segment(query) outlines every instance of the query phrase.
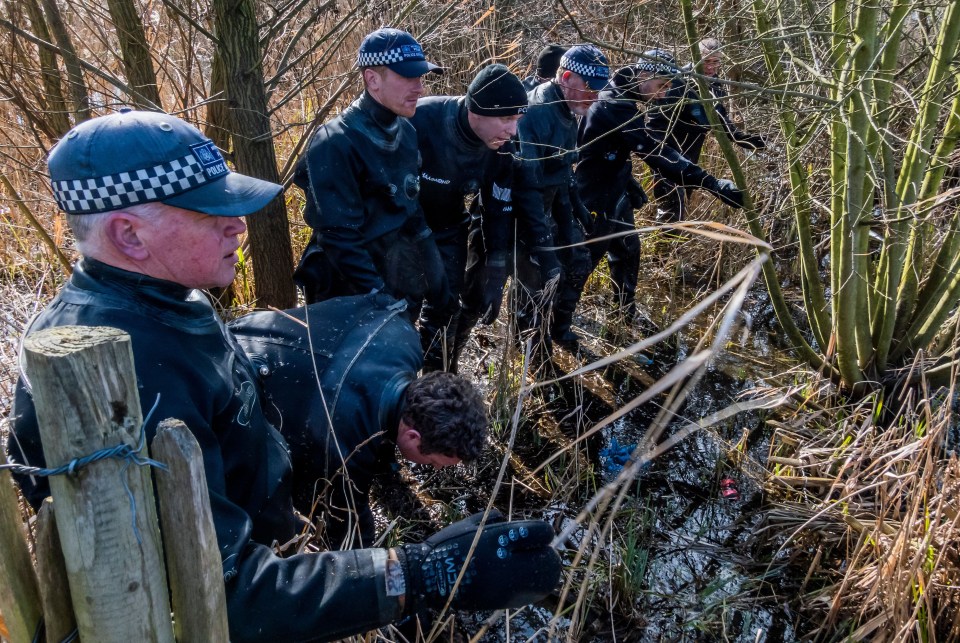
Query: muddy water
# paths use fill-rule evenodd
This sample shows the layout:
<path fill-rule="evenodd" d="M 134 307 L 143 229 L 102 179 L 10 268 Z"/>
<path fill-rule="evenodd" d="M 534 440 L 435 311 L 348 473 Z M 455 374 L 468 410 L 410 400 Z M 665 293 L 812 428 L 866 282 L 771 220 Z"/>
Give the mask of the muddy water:
<path fill-rule="evenodd" d="M 742 412 L 714 428 L 694 433 L 646 467 L 632 485 L 611 541 L 600 546 L 604 549 L 589 608 L 584 610 L 573 641 L 701 641 L 774 642 L 798 640 L 794 620 L 776 596 L 792 595 L 788 577 L 778 571 L 784 555 L 762 533 L 760 474 L 769 449 L 769 435 L 761 412 Z M 570 522 L 598 488 L 616 476 L 609 449 L 637 444 L 659 409 L 660 398 L 642 406 L 573 448 L 571 442 L 642 392 L 669 369 L 695 351 L 702 328 L 690 328 L 649 352 L 591 374 L 539 389 L 524 406 L 508 477 L 525 482 L 505 485 L 494 502 L 498 508 L 551 519 L 559 529 Z M 764 385 L 764 379 L 788 369 L 792 361 L 779 349 L 764 292 L 756 287 L 747 306 L 746 325 L 735 333 L 727 351 L 717 356 L 678 413 L 682 418 L 694 421 L 728 406 L 743 392 Z M 494 436 L 494 447 L 478 464 L 441 471 L 414 468 L 420 495 L 413 495 L 407 485 L 389 488 L 381 499 L 391 515 L 412 518 L 415 525 L 399 537 L 405 541 L 426 535 L 455 515 L 483 510 L 499 471 L 507 432 Z M 599 317 L 578 317 L 576 327 L 586 339 L 578 356 L 558 350 L 549 369 L 539 372 L 540 381 L 566 373 L 639 339 L 647 329 L 637 329 L 629 337 L 612 333 Z M 481 642 L 565 640 L 570 633 L 569 620 L 561 619 L 553 637 L 545 633 L 556 606 L 526 609 L 486 629 Z M 492 390 L 505 359 L 519 369 L 504 348 L 502 326 L 480 330 L 460 371 Z M 460 631 L 471 638 L 483 629 L 484 615 L 460 616 Z M 558 451 L 564 454 L 552 475 L 529 477 L 528 473 Z"/>
<path fill-rule="evenodd" d="M 776 544 L 757 536 L 762 498 L 757 465 L 745 467 L 744 462 L 764 463 L 770 438 L 759 412 L 745 412 L 708 431 L 696 432 L 644 469 L 634 484 L 618 523 L 618 537 L 607 547 L 607 565 L 612 565 L 610 592 L 599 591 L 579 628 L 579 641 L 797 641 L 793 619 L 776 597 L 789 590 L 774 564 Z M 699 329 L 692 327 L 664 346 L 591 376 L 554 385 L 541 396 L 539 439 L 551 442 L 546 424 L 572 438 L 632 399 L 654 380 L 695 350 Z M 788 360 L 774 344 L 764 293 L 758 291 L 748 305 L 746 319 L 753 323 L 737 333 L 729 351 L 716 358 L 678 413 L 683 419 L 696 420 L 727 406 L 769 376 L 787 369 Z M 656 400 L 619 419 L 576 453 L 590 461 L 606 483 L 616 476 L 615 447 L 620 447 L 621 457 L 640 440 L 658 409 Z M 560 374 L 603 355 L 624 338 L 606 337 L 607 331 L 593 319 L 578 318 L 579 328 L 587 339 L 577 357 L 561 352 L 552 360 Z M 487 642 L 547 640 L 544 628 L 552 613 L 543 609 L 525 610 L 509 624 L 491 628 L 481 640 Z M 554 508 L 553 516 L 574 516 L 586 494 L 562 496 L 571 504 Z M 533 448 L 518 443 L 519 458 L 533 462 L 553 447 Z M 464 625 L 475 633 L 480 621 L 477 617 Z M 555 638 L 567 637 L 563 620 Z M 538 499 L 530 496 L 525 500 L 535 507 Z"/>

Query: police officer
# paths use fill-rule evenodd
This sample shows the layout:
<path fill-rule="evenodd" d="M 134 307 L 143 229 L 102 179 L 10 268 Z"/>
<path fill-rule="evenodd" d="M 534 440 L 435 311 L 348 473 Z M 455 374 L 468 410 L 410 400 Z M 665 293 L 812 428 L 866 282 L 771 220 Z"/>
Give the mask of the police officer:
<path fill-rule="evenodd" d="M 417 332 L 402 314 L 406 304 L 383 294 L 335 298 L 290 311 L 263 311 L 249 314 L 230 324 L 231 330 L 258 370 L 268 401 L 268 415 L 289 443 L 292 455 L 294 507 L 305 515 L 324 519 L 327 543 L 333 548 L 370 547 L 376 539 L 374 518 L 369 505 L 369 492 L 375 478 L 396 471 L 396 452 L 413 463 L 445 467 L 476 459 L 483 446 L 487 430 L 485 407 L 474 385 L 458 375 L 440 372 L 417 377 L 423 361 Z"/>
<path fill-rule="evenodd" d="M 519 128 L 522 158 L 532 169 L 533 182 L 518 182 L 515 191 L 520 195 L 529 192 L 540 193 L 543 216 L 550 218 L 553 239 L 532 239 L 535 248 L 549 243 L 558 246 L 570 246 L 584 241 L 582 208 L 575 208 L 569 193 L 572 187 L 572 167 L 577 157 L 577 118 L 584 115 L 608 81 L 609 69 L 606 58 L 599 49 L 591 45 L 576 45 L 564 52 L 555 78 L 534 88 L 529 94 L 529 109 Z M 558 252 L 557 260 L 563 267 L 562 278 L 559 270 L 548 266 L 540 281 L 545 284 L 556 278 L 576 282 L 584 281 L 590 270 L 589 252 L 582 246 L 574 245 Z M 553 317 L 546 340 L 563 343 L 577 340 L 569 329 L 577 298 L 571 298 L 567 288 L 558 287 L 556 298 L 551 298 Z M 527 296 L 521 301 L 518 320 L 520 328 L 534 328 L 543 325 L 541 304 Z"/>
<path fill-rule="evenodd" d="M 676 150 L 693 163 L 699 163 L 701 153 L 710 125 L 695 80 L 677 77 L 664 97 L 655 102 L 655 109 L 650 110 L 649 129 L 657 138 Z M 727 94 L 724 85 L 717 80 L 721 62 L 721 44 L 716 38 L 706 38 L 698 44 L 701 56 L 701 66 L 697 71 L 710 78 L 710 98 L 725 131 L 732 141 L 743 148 L 751 150 L 761 149 L 766 146 L 766 141 L 762 135 L 745 132 L 732 123 L 724 103 Z M 685 218 L 688 193 L 692 188 L 682 186 L 655 171 L 654 193 L 658 210 L 658 218 L 667 221 L 677 221 Z M 684 67 L 683 71 L 694 71 L 691 64 Z"/>
<path fill-rule="evenodd" d="M 638 111 L 637 105 L 654 99 L 665 92 L 677 70 L 671 65 L 672 58 L 662 55 L 659 50 L 651 50 L 637 63 L 618 69 L 611 80 L 610 86 L 589 109 L 580 129 L 580 157 L 575 176 L 578 195 L 594 220 L 590 239 L 600 239 L 613 232 L 621 232 L 633 228 L 632 209 L 628 221 L 622 204 L 632 177 L 631 155 L 635 154 L 651 167 L 677 183 L 704 188 L 726 204 L 738 208 L 743 206 L 743 193 L 730 181 L 717 179 L 653 137 L 647 130 L 644 113 Z M 609 246 L 610 239 L 589 243 L 592 269 L 598 264 Z M 567 281 L 567 296 L 578 302 L 586 282 L 585 278 L 580 281 Z M 624 304 L 629 305 L 633 300 L 623 293 Z M 625 290 L 630 284 L 621 283 L 621 289 Z"/>
<path fill-rule="evenodd" d="M 563 54 L 567 51 L 567 47 L 554 43 L 549 43 L 540 52 L 537 59 L 535 71 L 533 75 L 526 77 L 523 81 L 523 85 L 526 91 L 530 91 L 538 85 L 551 80 L 555 77 Z"/>
<path fill-rule="evenodd" d="M 462 346 L 456 342 L 467 255 L 467 241 L 470 216 L 466 204 L 470 200 L 485 230 L 484 238 L 492 251 L 486 258 L 493 266 L 490 276 L 494 278 L 505 268 L 505 255 L 514 220 L 512 191 L 515 159 L 518 153 L 515 137 L 519 121 L 526 110 L 527 97 L 520 80 L 503 65 L 493 64 L 482 69 L 475 77 L 462 97 L 437 96 L 420 99 L 412 121 L 416 129 L 422 161 L 420 176 L 420 201 L 429 227 L 433 230 L 446 271 L 446 277 L 452 295 L 446 308 L 426 301 L 419 320 L 426 370 L 456 370 L 456 359 Z"/>
<path fill-rule="evenodd" d="M 408 301 L 417 309 L 424 295 L 444 305 L 449 295 L 439 255 L 419 204 L 419 157 L 415 130 L 409 121 L 423 92 L 422 75 L 442 70 L 425 59 L 422 48 L 410 34 L 393 28 L 382 28 L 363 38 L 356 63 L 363 73 L 364 93 L 339 116 L 318 129 L 297 169 L 293 180 L 306 194 L 305 220 L 314 231 L 293 277 L 303 289 L 308 303 L 336 296 L 383 291 Z"/>
<path fill-rule="evenodd" d="M 226 287 L 234 279 L 239 237 L 246 229 L 242 217 L 257 212 L 280 193 L 281 186 L 231 172 L 214 143 L 181 119 L 159 113 L 127 111 L 86 121 L 71 130 L 52 150 L 48 162 L 53 192 L 82 253 L 69 282 L 26 332 L 69 325 L 112 326 L 130 334 L 140 399 L 144 407 L 146 439 L 152 439 L 162 418 L 180 418 L 196 437 L 201 448 L 214 528 L 222 561 L 231 641 L 335 640 L 379 627 L 426 607 L 441 608 L 449 601 L 449 580 L 440 563 L 459 571 L 472 544 L 477 544 L 472 563 L 452 603 L 454 609 L 483 610 L 524 605 L 551 592 L 560 577 L 560 559 L 549 546 L 553 528 L 541 521 L 505 522 L 494 514 L 482 530 L 476 517 L 457 522 L 420 543 L 390 548 L 277 556 L 271 544 L 289 541 L 299 530 L 290 497 L 290 458 L 285 441 L 265 416 L 254 368 L 199 288 Z M 12 437 L 7 444 L 10 462 L 43 467 L 45 462 L 30 385 L 24 376 L 18 380 L 11 419 Z M 50 492 L 46 479 L 22 473 L 16 477 L 28 501 L 36 508 Z"/>

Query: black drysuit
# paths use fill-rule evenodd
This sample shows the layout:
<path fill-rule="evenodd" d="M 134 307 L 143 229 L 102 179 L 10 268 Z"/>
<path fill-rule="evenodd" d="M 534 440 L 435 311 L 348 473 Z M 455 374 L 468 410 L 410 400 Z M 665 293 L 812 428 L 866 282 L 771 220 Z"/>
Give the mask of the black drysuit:
<path fill-rule="evenodd" d="M 446 278 L 452 295 L 447 307 L 439 308 L 429 301 L 424 304 L 419 322 L 426 370 L 456 370 L 456 358 L 462 346 L 456 345 L 461 297 L 464 287 L 469 221 L 468 201 L 480 212 L 486 224 L 485 236 L 491 244 L 504 248 L 512 232 L 512 212 L 513 164 L 517 151 L 513 142 L 507 142 L 498 150 L 492 150 L 478 138 L 470 127 L 464 98 L 438 96 L 419 99 L 416 112 L 411 121 L 416 128 L 422 162 L 420 172 L 420 203 L 428 225 L 433 231 L 446 273 Z"/>
<path fill-rule="evenodd" d="M 664 145 L 649 133 L 644 113 L 637 110 L 637 103 L 642 99 L 636 94 L 615 87 L 601 92 L 597 101 L 590 108 L 581 125 L 579 135 L 580 157 L 575 174 L 575 182 L 579 199 L 594 218 L 590 240 L 599 239 L 609 234 L 633 229 L 632 208 L 623 202 L 632 178 L 631 155 L 635 154 L 660 174 L 678 183 L 705 188 L 715 193 L 718 188 L 717 180 L 673 149 Z M 631 312 L 636 281 L 637 262 L 621 257 L 623 265 L 618 267 L 618 289 L 621 293 L 621 303 Z M 591 270 L 597 266 L 610 246 L 610 239 L 590 242 Z M 566 297 L 578 302 L 589 273 L 582 280 L 565 282 Z M 640 250 L 635 244 L 625 242 L 628 248 Z"/>
<path fill-rule="evenodd" d="M 145 429 L 151 441 L 159 421 L 171 417 L 182 420 L 196 437 L 201 447 L 218 546 L 222 557 L 231 641 L 298 641 L 333 640 L 385 625 L 401 615 L 396 599 L 385 595 L 385 549 L 294 555 L 280 559 L 269 546 L 274 542 L 287 542 L 298 528 L 290 500 L 290 460 L 285 441 L 264 416 L 257 380 L 251 365 L 202 292 L 83 258 L 76 267 L 69 283 L 33 323 L 28 332 L 67 325 L 112 326 L 130 334 L 140 398 L 145 416 L 159 394 L 159 404 Z M 11 461 L 44 466 L 33 400 L 23 376 L 17 385 L 8 450 Z M 17 476 L 25 495 L 35 508 L 50 492 L 45 480 L 34 486 L 28 477 Z"/>
<path fill-rule="evenodd" d="M 304 157 L 298 164 L 294 181 L 306 194 L 305 220 L 314 231 L 293 278 L 303 287 L 308 303 L 344 295 L 362 294 L 383 290 L 398 298 L 405 298 L 417 309 L 426 293 L 441 300 L 447 295 L 445 285 L 435 282 L 443 276 L 436 247 L 419 205 L 419 157 L 416 133 L 409 121 L 389 111 L 365 92 L 338 117 L 323 125 L 313 137 Z"/>
<path fill-rule="evenodd" d="M 404 316 L 405 303 L 381 294 L 337 298 L 281 313 L 272 311 L 255 312 L 230 323 L 230 329 L 259 372 L 266 397 L 265 411 L 290 445 L 293 463 L 293 504 L 303 515 L 324 515 L 330 547 L 369 547 L 376 539 L 374 518 L 369 505 L 369 491 L 376 476 L 391 472 L 395 463 L 395 443 L 405 391 L 421 367 L 422 359 L 417 332 Z"/>
<path fill-rule="evenodd" d="M 699 163 L 703 145 L 711 127 L 694 81 L 677 78 L 672 81 L 671 88 L 664 97 L 654 102 L 648 113 L 648 128 L 652 135 L 694 163 Z M 655 170 L 654 192 L 661 217 L 670 222 L 684 219 L 689 186 L 680 185 Z M 727 94 L 723 83 L 712 81 L 710 87 L 714 107 L 727 134 L 734 143 L 747 149 L 761 149 L 766 145 L 763 136 L 742 131 L 732 123 L 724 103 Z M 689 65 L 683 69 L 690 71 Z"/>

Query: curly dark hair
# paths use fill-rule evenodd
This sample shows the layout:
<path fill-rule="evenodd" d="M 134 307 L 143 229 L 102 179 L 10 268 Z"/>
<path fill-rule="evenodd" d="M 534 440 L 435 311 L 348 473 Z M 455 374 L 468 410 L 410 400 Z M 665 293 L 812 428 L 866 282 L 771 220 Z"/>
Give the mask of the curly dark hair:
<path fill-rule="evenodd" d="M 479 392 L 474 385 L 461 376 L 446 372 L 431 372 L 415 380 L 408 386 L 401 419 L 416 429 L 421 435 L 420 451 L 425 454 L 436 453 L 459 458 L 464 461 L 473 461 L 479 456 L 488 432 L 486 409 Z"/>

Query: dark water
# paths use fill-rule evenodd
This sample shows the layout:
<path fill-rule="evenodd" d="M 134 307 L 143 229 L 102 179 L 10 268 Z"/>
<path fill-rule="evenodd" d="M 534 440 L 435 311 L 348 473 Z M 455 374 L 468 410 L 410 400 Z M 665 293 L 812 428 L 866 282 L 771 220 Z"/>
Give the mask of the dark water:
<path fill-rule="evenodd" d="M 631 484 L 625 503 L 617 515 L 613 537 L 596 545 L 603 550 L 591 590 L 593 599 L 578 622 L 579 641 L 701 641 L 774 642 L 798 640 L 793 617 L 779 596 L 790 596 L 790 575 L 782 573 L 783 553 L 761 533 L 763 498 L 760 471 L 768 453 L 770 436 L 762 411 L 749 411 L 691 435 L 645 467 Z M 505 486 L 495 504 L 553 520 L 557 529 L 567 525 L 600 486 L 615 479 L 617 467 L 611 463 L 611 445 L 619 445 L 624 455 L 643 437 L 663 400 L 662 396 L 625 415 L 576 447 L 569 446 L 581 434 L 639 395 L 645 388 L 694 351 L 701 328 L 691 328 L 644 354 L 586 376 L 565 380 L 538 390 L 526 404 L 514 450 L 513 476 L 536 467 L 548 457 L 563 451 L 556 470 L 576 473 L 547 490 Z M 764 379 L 787 368 L 764 314 L 765 300 L 762 294 L 751 299 L 744 324 L 733 336 L 730 349 L 715 358 L 678 412 L 681 419 L 695 421 L 730 405 L 743 393 L 763 385 Z M 484 509 L 503 455 L 491 454 L 489 461 L 444 472 L 415 471 L 425 494 L 465 513 Z M 480 641 L 491 642 L 567 639 L 570 621 L 561 617 L 552 637 L 546 630 L 556 604 L 551 608 L 528 608 L 490 627 Z M 592 319 L 578 318 L 579 328 L 588 339 L 576 357 L 559 350 L 551 368 L 539 371 L 540 381 L 563 374 L 644 336 L 641 328 L 631 336 L 614 336 Z M 479 362 L 471 367 L 473 374 L 490 381 L 491 364 L 498 367 L 503 349 L 489 333 L 479 337 Z M 470 637 L 479 631 L 486 615 L 461 616 L 461 627 Z M 416 515 L 415 502 L 403 510 L 406 516 Z M 671 436 L 680 419 L 668 427 L 663 437 Z M 420 507 L 423 516 L 432 515 L 429 507 Z M 505 443 L 506 434 L 494 440 Z"/>
<path fill-rule="evenodd" d="M 762 491 L 756 463 L 765 462 L 770 436 L 761 411 L 743 412 L 708 430 L 696 432 L 644 468 L 634 482 L 616 522 L 616 534 L 605 546 L 603 575 L 609 590 L 598 589 L 596 599 L 581 621 L 582 641 L 796 641 L 792 617 L 780 599 L 790 582 L 777 564 L 776 545 L 755 534 L 761 522 Z M 654 350 L 623 364 L 608 367 L 589 383 L 579 378 L 552 385 L 543 397 L 549 401 L 544 413 L 572 438 L 636 397 L 650 383 L 637 377 L 645 373 L 656 379 L 695 350 L 699 329 L 692 327 Z M 774 361 L 781 357 L 767 326 L 744 326 L 735 334 L 732 351 L 721 354 L 713 361 L 678 412 L 680 418 L 695 421 L 725 407 L 778 371 Z M 618 471 L 610 446 L 619 447 L 621 459 L 643 436 L 659 408 L 661 397 L 622 417 L 587 442 L 583 452 L 601 474 L 603 483 L 613 480 Z M 534 611 L 513 626 L 509 640 L 548 640 L 541 627 L 551 614 Z M 599 357 L 598 343 L 586 341 L 577 359 L 554 358 L 568 370 Z M 752 300 L 745 321 L 763 316 L 764 296 Z M 594 322 L 580 318 L 586 336 L 603 337 L 604 329 Z M 507 641 L 502 627 L 483 641 Z M 570 518 L 579 507 L 564 507 L 557 512 Z M 665 438 L 682 422 L 678 421 L 666 428 Z M 562 626 L 556 636 L 566 638 Z"/>

